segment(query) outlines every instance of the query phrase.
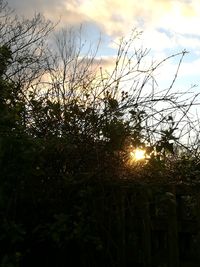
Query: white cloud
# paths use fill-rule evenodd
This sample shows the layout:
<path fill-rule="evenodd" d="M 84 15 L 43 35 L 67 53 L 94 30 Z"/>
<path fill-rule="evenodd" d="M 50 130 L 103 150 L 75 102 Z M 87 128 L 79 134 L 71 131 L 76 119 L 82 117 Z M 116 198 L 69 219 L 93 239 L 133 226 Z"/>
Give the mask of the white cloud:
<path fill-rule="evenodd" d="M 200 42 L 197 37 L 200 37 L 200 33 L 198 25 L 200 25 L 200 9 L 199 0 L 188 1 L 168 0 L 145 0 L 141 1 L 135 0 L 100 0 L 86 0 L 72 1 L 60 1 L 60 10 L 59 7 L 59 2 L 57 2 L 57 12 L 56 9 L 47 8 L 45 12 L 51 19 L 55 17 L 55 13 L 60 14 L 63 21 L 67 24 L 76 24 L 87 21 L 93 22 L 98 25 L 101 31 L 114 38 L 125 36 L 130 32 L 132 28 L 136 27 L 144 31 L 144 45 L 157 51 L 161 51 L 167 48 L 172 48 L 178 45 L 184 47 L 184 46 L 193 49 L 198 49 Z M 159 28 L 163 29 L 163 32 L 158 31 Z M 196 34 L 196 38 L 191 36 Z M 169 35 L 166 34 L 168 31 Z"/>
<path fill-rule="evenodd" d="M 130 33 L 132 28 L 136 27 L 144 31 L 142 38 L 143 46 L 152 49 L 156 53 L 163 54 L 167 48 L 173 50 L 186 48 L 188 50 L 195 50 L 197 56 L 200 52 L 200 32 L 199 28 L 200 22 L 200 7 L 199 0 L 122 0 L 42 0 L 8 0 L 8 2 L 24 14 L 28 14 L 34 11 L 41 11 L 47 17 L 55 21 L 61 18 L 60 26 L 78 25 L 82 23 L 88 23 L 96 25 L 102 34 L 106 34 L 115 40 L 121 36 L 125 36 Z"/>

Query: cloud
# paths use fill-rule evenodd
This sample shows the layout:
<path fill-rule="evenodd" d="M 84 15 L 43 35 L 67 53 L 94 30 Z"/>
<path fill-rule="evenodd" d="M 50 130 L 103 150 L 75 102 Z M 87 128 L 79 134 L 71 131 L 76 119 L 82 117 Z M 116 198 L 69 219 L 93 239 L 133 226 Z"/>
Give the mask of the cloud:
<path fill-rule="evenodd" d="M 120 37 L 129 35 L 134 27 L 144 32 L 139 41 L 134 44 L 139 45 L 143 44 L 143 47 L 151 48 L 154 55 L 154 60 L 158 60 L 185 48 L 193 53 L 186 56 L 182 64 L 175 84 L 173 90 L 187 90 L 191 84 L 200 83 L 200 59 L 198 58 L 200 53 L 200 33 L 199 29 L 200 21 L 200 7 L 199 0 L 101 0 L 8 0 L 9 4 L 16 9 L 18 13 L 29 16 L 35 12 L 40 12 L 50 19 L 55 22 L 60 21 L 59 27 L 66 27 L 73 26 L 76 28 L 81 24 L 86 25 L 88 32 L 85 36 L 95 44 L 99 39 L 93 36 L 101 34 L 105 44 L 100 47 L 101 51 L 101 57 L 95 59 L 92 67 L 97 70 L 101 67 L 111 73 L 114 67 L 115 57 L 113 56 L 116 51 L 116 46 L 111 45 L 111 40 L 117 42 Z M 169 87 L 175 77 L 178 64 L 178 58 L 165 62 L 159 69 L 155 71 L 155 78 L 161 90 Z M 148 55 L 145 59 L 148 67 L 152 60 L 152 55 Z"/>
<path fill-rule="evenodd" d="M 135 27 L 144 31 L 143 41 L 145 46 L 151 48 L 155 51 L 159 52 L 176 47 L 199 50 L 200 46 L 200 33 L 198 25 L 200 25 L 200 9 L 199 0 L 145 0 L 141 1 L 135 0 L 76 0 L 19 0 L 8 0 L 8 3 L 14 7 L 20 12 L 28 15 L 32 12 L 36 11 L 40 11 L 48 18 L 54 21 L 61 19 L 60 26 L 76 26 L 82 24 L 91 25 L 95 25 L 97 31 L 103 35 L 109 36 L 114 40 L 122 36 L 126 36 Z"/>

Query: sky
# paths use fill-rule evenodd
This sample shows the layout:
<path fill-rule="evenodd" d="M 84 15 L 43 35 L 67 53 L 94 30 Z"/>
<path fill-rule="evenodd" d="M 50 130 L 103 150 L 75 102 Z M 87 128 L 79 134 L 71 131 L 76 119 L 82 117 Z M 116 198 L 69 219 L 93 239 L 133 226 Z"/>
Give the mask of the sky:
<path fill-rule="evenodd" d="M 143 31 L 140 41 L 142 46 L 151 49 L 151 56 L 160 59 L 185 49 L 189 52 L 185 57 L 180 69 L 179 76 L 177 82 L 178 86 L 189 87 L 195 84 L 200 84 L 200 31 L 199 27 L 200 23 L 200 0 L 103 0 L 8 0 L 9 5 L 15 9 L 17 13 L 29 17 L 35 12 L 40 12 L 47 18 L 55 22 L 60 21 L 58 27 L 68 27 L 72 26 L 76 28 L 83 26 L 85 38 L 90 42 L 96 44 L 101 35 L 101 44 L 99 50 L 99 54 L 103 57 L 112 57 L 116 52 L 114 44 L 121 37 L 129 35 L 133 28 Z M 167 63 L 160 78 L 166 81 L 175 69 L 177 63 L 175 60 Z M 194 89 L 200 91 L 198 86 Z"/>
<path fill-rule="evenodd" d="M 134 40 L 134 45 L 145 48 L 150 49 L 149 53 L 145 58 L 149 65 L 156 60 L 159 61 L 169 56 L 185 50 L 189 52 L 184 57 L 179 70 L 177 79 L 172 89 L 175 93 L 190 91 L 189 96 L 199 94 L 195 102 L 200 103 L 200 0 L 7 0 L 9 6 L 15 9 L 18 14 L 30 18 L 36 13 L 39 12 L 55 23 L 59 22 L 56 28 L 57 31 L 62 28 L 71 28 L 78 29 L 82 26 L 82 38 L 87 41 L 88 46 L 96 46 L 101 39 L 96 62 L 101 62 L 102 68 L 112 72 L 112 68 L 117 49 L 120 38 L 130 36 L 131 31 L 135 29 L 143 32 L 138 41 Z M 179 61 L 179 57 L 172 57 L 170 61 L 165 61 L 161 68 L 155 73 L 156 85 L 156 90 L 163 92 L 167 91 L 174 79 Z M 194 105 L 191 109 L 189 115 L 191 120 L 196 121 L 197 132 L 199 132 L 199 105 Z M 185 93 L 181 95 L 184 99 L 188 99 L 188 94 Z M 147 86 L 147 93 L 149 89 L 154 91 L 154 82 L 152 88 Z M 173 114 L 179 120 L 182 116 Z M 160 110 L 165 107 L 159 106 Z M 194 129 L 194 136 L 197 134 Z M 186 133 L 188 128 L 185 128 Z"/>

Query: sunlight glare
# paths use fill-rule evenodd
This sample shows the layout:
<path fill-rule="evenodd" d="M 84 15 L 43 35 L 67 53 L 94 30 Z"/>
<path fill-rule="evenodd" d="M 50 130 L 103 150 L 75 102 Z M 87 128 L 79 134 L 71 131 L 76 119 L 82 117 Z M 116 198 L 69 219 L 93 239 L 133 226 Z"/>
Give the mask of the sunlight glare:
<path fill-rule="evenodd" d="M 131 156 L 133 160 L 138 161 L 143 160 L 147 157 L 145 155 L 146 151 L 144 149 L 140 149 L 139 148 L 135 149 L 135 150 L 131 152 Z"/>

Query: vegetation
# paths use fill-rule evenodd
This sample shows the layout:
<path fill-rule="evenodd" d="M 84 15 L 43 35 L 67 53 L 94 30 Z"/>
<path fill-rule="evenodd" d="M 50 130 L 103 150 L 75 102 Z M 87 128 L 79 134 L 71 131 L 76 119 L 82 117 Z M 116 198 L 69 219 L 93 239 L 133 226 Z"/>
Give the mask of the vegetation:
<path fill-rule="evenodd" d="M 54 31 L 55 25 L 36 14 L 31 20 L 18 18 L 5 2 L 0 1 L 0 178 L 0 214 L 1 218 L 0 229 L 0 266 L 76 266 L 107 266 L 124 266 L 112 256 L 119 252 L 116 241 L 110 237 L 120 233 L 120 229 L 112 229 L 110 220 L 108 230 L 104 229 L 106 224 L 104 216 L 108 215 L 109 211 L 108 203 L 111 189 L 125 181 L 135 183 L 141 182 L 152 183 L 178 183 L 183 182 L 198 183 L 200 169 L 197 145 L 199 140 L 195 126 L 199 123 L 190 119 L 189 112 L 199 95 L 176 94 L 173 89 L 181 63 L 186 51 L 172 55 L 159 62 L 153 62 L 147 68 L 148 50 L 132 46 L 140 34 L 134 30 L 129 40 L 121 39 L 112 71 L 107 71 L 101 68 L 101 61 L 96 56 L 97 50 L 89 50 L 85 56 L 82 52 L 83 45 L 80 36 L 72 30 L 61 32 L 56 39 L 56 45 L 51 48 L 48 44 L 49 35 Z M 159 89 L 153 76 L 162 64 L 172 58 L 178 58 L 177 71 L 167 89 Z M 130 160 L 130 152 L 136 148 L 146 149 L 147 158 L 137 163 Z M 117 210 L 111 204 L 113 220 L 117 220 Z M 185 136 L 189 142 L 184 144 Z"/>

